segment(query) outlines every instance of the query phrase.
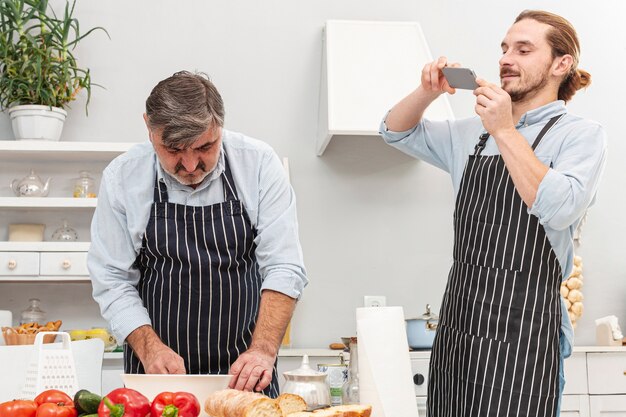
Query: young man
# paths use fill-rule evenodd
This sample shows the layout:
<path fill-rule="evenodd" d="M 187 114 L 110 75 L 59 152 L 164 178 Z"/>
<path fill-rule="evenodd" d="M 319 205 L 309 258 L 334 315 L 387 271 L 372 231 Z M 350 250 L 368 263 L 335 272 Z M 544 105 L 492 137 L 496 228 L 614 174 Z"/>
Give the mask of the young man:
<path fill-rule="evenodd" d="M 129 152 L 115 159 L 104 171 L 98 204 L 92 224 L 92 241 L 88 261 L 93 284 L 93 294 L 117 339 L 125 342 L 125 373 L 232 373 L 231 388 L 261 391 L 273 397 L 278 394 L 277 376 L 274 371 L 278 348 L 298 298 L 307 282 L 298 236 L 295 197 L 279 159 L 269 146 L 257 140 L 223 129 L 224 109 L 221 97 L 214 85 L 202 74 L 179 72 L 157 84 L 148 97 L 144 116 L 150 141 L 133 147 Z"/>
<path fill-rule="evenodd" d="M 444 56 L 424 67 L 418 88 L 392 108 L 381 127 L 384 139 L 394 147 L 446 170 L 452 176 L 456 198 L 454 217 L 454 259 L 442 304 L 438 332 L 433 346 L 429 376 L 428 409 L 430 417 L 539 416 L 557 416 L 563 385 L 561 361 L 571 353 L 573 331 L 559 289 L 561 280 L 570 275 L 573 261 L 573 232 L 585 211 L 593 201 L 606 157 L 605 133 L 599 124 L 567 113 L 566 104 L 577 90 L 590 84 L 590 74 L 578 69 L 579 43 L 574 27 L 562 17 L 544 11 L 524 11 L 518 16 L 502 42 L 502 57 L 499 61 L 501 86 L 479 79 L 475 93 L 477 117 L 457 121 L 435 122 L 421 118 L 425 110 L 441 93 L 454 93 L 440 70 L 449 64 Z"/>

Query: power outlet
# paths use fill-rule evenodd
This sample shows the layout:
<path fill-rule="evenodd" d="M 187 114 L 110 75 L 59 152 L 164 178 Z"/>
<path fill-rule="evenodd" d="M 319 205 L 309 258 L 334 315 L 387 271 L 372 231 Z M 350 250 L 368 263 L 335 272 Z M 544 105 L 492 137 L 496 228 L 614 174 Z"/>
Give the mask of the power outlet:
<path fill-rule="evenodd" d="M 382 307 L 386 306 L 386 297 L 384 296 L 364 296 L 364 306 L 367 307 Z"/>

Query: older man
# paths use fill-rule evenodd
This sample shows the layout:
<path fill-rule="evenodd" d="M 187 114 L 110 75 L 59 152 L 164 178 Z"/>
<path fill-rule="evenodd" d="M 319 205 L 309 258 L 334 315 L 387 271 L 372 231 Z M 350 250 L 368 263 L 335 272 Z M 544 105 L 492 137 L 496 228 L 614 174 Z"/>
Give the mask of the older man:
<path fill-rule="evenodd" d="M 104 171 L 98 203 L 92 225 L 92 241 L 88 261 L 93 283 L 93 294 L 118 341 L 125 341 L 125 371 L 129 373 L 232 373 L 231 388 L 262 391 L 271 396 L 279 394 L 275 368 L 278 348 L 298 298 L 307 282 L 297 230 L 295 198 L 278 157 L 269 146 L 257 140 L 223 129 L 224 107 L 219 92 L 203 74 L 180 72 L 158 83 L 147 99 L 144 117 L 150 141 L 133 147 L 129 152 L 115 159 Z"/>

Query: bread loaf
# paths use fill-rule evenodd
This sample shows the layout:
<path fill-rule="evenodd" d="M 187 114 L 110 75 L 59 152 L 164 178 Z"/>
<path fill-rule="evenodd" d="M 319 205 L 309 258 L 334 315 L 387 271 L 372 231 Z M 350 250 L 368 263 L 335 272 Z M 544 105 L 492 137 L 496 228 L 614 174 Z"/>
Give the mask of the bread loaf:
<path fill-rule="evenodd" d="M 285 393 L 280 395 L 277 399 L 280 408 L 284 416 L 298 412 L 303 411 L 307 409 L 307 405 L 304 399 L 296 394 Z"/>
<path fill-rule="evenodd" d="M 206 413 L 212 417 L 284 417 L 277 401 L 258 393 L 240 391 L 232 389 L 218 391 L 213 393 L 206 399 L 204 407 Z"/>
<path fill-rule="evenodd" d="M 289 417 L 370 417 L 372 408 L 370 405 L 361 405 L 353 404 L 351 405 L 346 405 L 336 406 L 324 409 L 317 410 L 313 412 L 298 412 L 286 415 Z"/>

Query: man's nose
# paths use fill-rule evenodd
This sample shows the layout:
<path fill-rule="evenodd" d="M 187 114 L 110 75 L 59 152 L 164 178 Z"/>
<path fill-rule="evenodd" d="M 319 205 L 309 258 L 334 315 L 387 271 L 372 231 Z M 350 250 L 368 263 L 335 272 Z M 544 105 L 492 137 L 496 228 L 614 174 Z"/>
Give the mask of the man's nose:
<path fill-rule="evenodd" d="M 499 63 L 500 67 L 513 65 L 512 64 L 512 58 L 509 52 L 508 51 L 504 53 L 503 53 L 499 61 Z"/>
<path fill-rule="evenodd" d="M 181 162 L 183 166 L 187 172 L 191 172 L 195 171 L 199 163 L 199 159 L 191 153 L 187 154 L 184 154 L 181 159 Z"/>

